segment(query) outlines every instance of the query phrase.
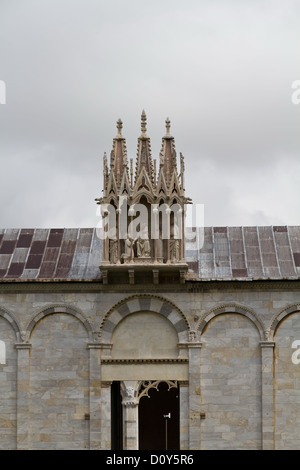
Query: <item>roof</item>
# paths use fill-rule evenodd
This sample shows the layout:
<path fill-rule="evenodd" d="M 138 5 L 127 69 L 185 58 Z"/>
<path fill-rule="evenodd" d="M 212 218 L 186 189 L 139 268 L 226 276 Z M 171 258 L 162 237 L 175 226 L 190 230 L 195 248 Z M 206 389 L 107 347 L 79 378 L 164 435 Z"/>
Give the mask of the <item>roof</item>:
<path fill-rule="evenodd" d="M 200 280 L 269 279 L 300 279 L 300 226 L 255 226 L 253 227 L 207 227 L 196 230 L 196 241 L 186 243 L 186 258 L 191 276 Z M 97 237 L 97 228 L 65 228 L 63 229 L 0 229 L 0 281 L 45 280 L 101 280 L 101 273 L 99 267 L 102 256 L 102 241 Z"/>
<path fill-rule="evenodd" d="M 11 280 L 15 279 L 22 280 L 44 280 L 61 279 L 65 280 L 88 279 L 100 279 L 101 275 L 99 268 L 101 257 L 102 245 L 96 233 L 96 229 L 90 228 L 81 228 L 71 229 L 12 229 L 0 230 L 0 280 Z"/>
<path fill-rule="evenodd" d="M 298 279 L 300 275 L 300 226 L 254 226 L 250 227 L 208 227 L 198 230 L 197 237 L 198 249 L 186 250 L 186 260 L 193 271 L 198 273 L 199 279 L 229 279 Z"/>

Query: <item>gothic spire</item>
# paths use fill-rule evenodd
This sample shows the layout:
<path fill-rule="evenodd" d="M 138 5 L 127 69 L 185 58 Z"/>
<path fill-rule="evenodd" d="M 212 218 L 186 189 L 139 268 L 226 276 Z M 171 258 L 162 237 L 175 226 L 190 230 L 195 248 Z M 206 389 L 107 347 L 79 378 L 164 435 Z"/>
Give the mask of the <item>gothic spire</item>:
<path fill-rule="evenodd" d="M 122 178 L 124 172 L 128 173 L 128 163 L 127 154 L 126 141 L 122 134 L 122 130 L 123 124 L 121 119 L 119 118 L 116 125 L 117 129 L 117 134 L 113 141 L 113 147 L 111 155 L 111 168 L 114 174 L 115 180 L 118 186 L 120 185 Z"/>
<path fill-rule="evenodd" d="M 145 111 L 143 109 L 141 117 L 141 134 L 138 139 L 137 156 L 136 164 L 135 183 L 144 168 L 152 184 L 154 179 L 152 158 L 151 155 L 151 149 L 150 138 L 146 135 L 146 130 L 147 119 Z"/>
<path fill-rule="evenodd" d="M 160 168 L 163 172 L 165 180 L 167 185 L 170 183 L 174 170 L 177 172 L 177 163 L 174 137 L 170 134 L 170 130 L 171 124 L 169 118 L 167 117 L 165 122 L 166 128 L 166 132 L 162 140 L 162 146 L 160 154 Z"/>
<path fill-rule="evenodd" d="M 141 132 L 141 137 L 147 137 L 146 134 L 146 132 L 147 128 L 146 130 L 147 119 L 146 115 L 145 110 L 142 111 L 141 120 L 141 128 L 142 134 Z"/>

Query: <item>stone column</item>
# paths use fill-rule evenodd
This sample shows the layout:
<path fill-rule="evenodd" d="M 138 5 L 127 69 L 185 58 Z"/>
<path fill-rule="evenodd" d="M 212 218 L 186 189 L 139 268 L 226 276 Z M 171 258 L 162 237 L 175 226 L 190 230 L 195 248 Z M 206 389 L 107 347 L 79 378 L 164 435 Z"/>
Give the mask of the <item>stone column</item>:
<path fill-rule="evenodd" d="M 200 352 L 202 343 L 194 341 L 187 344 L 189 352 L 189 450 L 199 450 L 200 448 L 201 437 L 200 428 L 200 357 Z"/>
<path fill-rule="evenodd" d="M 100 419 L 99 417 L 100 425 L 100 450 L 111 450 L 111 387 L 112 381 L 102 381 L 101 360 L 110 356 L 112 345 L 111 343 L 98 343 L 100 351 L 99 368 L 99 375 L 101 387 L 100 396 Z M 97 361 L 94 357 L 93 365 L 94 363 L 94 373 L 96 377 L 97 371 Z M 97 408 L 97 404 L 95 401 L 94 404 Z M 98 423 L 95 423 L 96 428 Z M 97 385 L 97 381 L 94 383 Z M 97 354 L 96 352 L 93 353 Z"/>
<path fill-rule="evenodd" d="M 90 370 L 90 437 L 90 450 L 97 450 L 101 449 L 101 376 L 100 355 L 101 343 L 94 343 L 89 343 L 87 346 L 89 350 L 90 358 L 89 356 Z"/>
<path fill-rule="evenodd" d="M 274 450 L 274 389 L 273 366 L 273 349 L 276 343 L 269 341 L 260 341 L 262 357 L 262 450 Z"/>
<path fill-rule="evenodd" d="M 179 410 L 180 414 L 180 450 L 189 450 L 189 394 L 188 381 L 179 381 L 180 393 L 180 406 Z"/>
<path fill-rule="evenodd" d="M 120 223 L 121 209 L 117 209 L 116 211 L 117 215 L 117 264 L 119 264 L 121 263 L 120 258 L 121 260 L 121 251 L 120 242 Z"/>
<path fill-rule="evenodd" d="M 31 344 L 27 343 L 16 343 L 15 346 L 17 350 L 17 450 L 29 450 L 29 412 L 30 376 L 30 354 Z"/>
<path fill-rule="evenodd" d="M 112 382 L 108 381 L 101 381 L 101 395 L 100 414 L 101 418 L 100 419 L 100 430 L 101 428 L 100 437 L 100 446 L 101 450 L 111 450 L 111 386 Z"/>
<path fill-rule="evenodd" d="M 182 218 L 181 236 L 180 249 L 181 247 L 181 261 L 184 262 L 185 258 L 185 214 L 184 207 L 183 205 L 181 214 Z"/>
<path fill-rule="evenodd" d="M 159 230 L 158 217 L 159 211 L 158 213 L 157 205 L 154 205 L 156 206 L 152 209 L 151 216 L 151 223 L 155 224 L 154 225 L 154 233 L 151 234 L 151 237 L 155 238 L 154 239 L 154 263 L 157 263 L 157 259 L 158 255 L 157 248 L 158 243 L 157 242 L 157 238 L 159 235 Z"/>
<path fill-rule="evenodd" d="M 123 450 L 138 450 L 139 446 L 138 437 L 138 400 L 137 395 L 135 390 L 136 386 L 136 381 L 124 381 L 122 385 L 122 393 L 123 401 L 122 399 L 123 413 Z"/>
<path fill-rule="evenodd" d="M 170 262 L 170 238 L 171 228 L 170 226 L 171 220 L 170 216 L 171 210 L 169 206 L 166 210 L 167 218 L 167 230 L 168 228 L 167 237 L 167 254 L 166 259 L 167 259 L 166 263 L 169 264 Z"/>
<path fill-rule="evenodd" d="M 104 234 L 103 232 L 104 239 L 102 240 L 103 246 L 103 258 L 102 263 L 108 264 L 109 262 L 109 241 L 108 232 L 105 231 L 103 226 Z M 109 213 L 108 209 L 103 212 L 103 219 L 105 219 Z"/>

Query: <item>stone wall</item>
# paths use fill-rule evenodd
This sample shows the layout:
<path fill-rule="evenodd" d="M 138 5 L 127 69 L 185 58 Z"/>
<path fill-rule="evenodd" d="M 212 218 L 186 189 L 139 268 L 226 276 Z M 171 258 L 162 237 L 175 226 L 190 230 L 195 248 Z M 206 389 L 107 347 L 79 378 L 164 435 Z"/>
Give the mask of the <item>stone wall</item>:
<path fill-rule="evenodd" d="M 17 412 L 17 352 L 15 348 L 15 334 L 9 322 L 4 318 L 0 316 L 0 341 L 4 341 L 5 347 L 0 365 L 0 449 L 15 448 L 16 444 Z"/>
<path fill-rule="evenodd" d="M 300 368 L 295 341 L 300 340 L 300 301 L 299 286 L 292 283 L 261 283 L 257 288 L 224 283 L 203 288 L 188 285 L 145 293 L 145 288 L 141 288 L 139 293 L 105 289 L 99 284 L 73 284 L 66 287 L 58 283 L 0 286 L 0 342 L 5 342 L 5 361 L 0 359 L 0 448 L 7 449 L 102 449 L 110 447 L 110 382 L 118 378 L 110 376 L 112 369 L 123 374 L 120 380 L 134 381 L 150 379 L 181 380 L 180 423 L 182 448 L 199 449 L 299 449 L 300 421 Z M 151 331 L 167 339 L 158 355 L 157 337 L 145 348 L 142 343 L 150 340 L 146 333 Z M 143 332 L 143 314 L 146 321 Z"/>
<path fill-rule="evenodd" d="M 71 315 L 57 313 L 47 316 L 38 322 L 33 331 L 30 340 L 32 346 L 30 358 L 29 405 L 30 422 L 29 427 L 29 444 L 31 449 L 83 449 L 89 446 L 89 424 L 85 417 L 89 412 L 89 359 L 86 344 L 88 340 L 87 332 L 78 319 Z"/>
<path fill-rule="evenodd" d="M 248 318 L 238 314 L 226 313 L 213 318 L 208 324 L 202 335 L 201 366 L 201 409 L 205 414 L 205 418 L 201 423 L 201 435 L 202 449 L 261 449 L 261 429 L 262 425 L 261 408 L 261 352 L 259 344 L 260 338 L 256 327 Z"/>
<path fill-rule="evenodd" d="M 274 370 L 275 381 L 274 385 L 275 393 L 275 444 L 277 449 L 300 449 L 300 364 L 299 355 L 296 350 L 300 348 L 300 312 L 286 317 L 280 323 L 275 335 L 275 343 L 274 354 L 275 358 Z M 297 349 L 293 343 L 299 341 Z"/>

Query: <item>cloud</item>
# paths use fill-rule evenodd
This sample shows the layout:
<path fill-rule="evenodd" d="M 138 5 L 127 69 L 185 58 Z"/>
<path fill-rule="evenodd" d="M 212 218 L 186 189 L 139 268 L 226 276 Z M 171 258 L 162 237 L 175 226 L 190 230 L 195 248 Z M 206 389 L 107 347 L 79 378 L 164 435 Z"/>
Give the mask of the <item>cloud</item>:
<path fill-rule="evenodd" d="M 0 34 L 1 79 L 6 82 L 7 104 L 0 106 L 1 134 L 0 144 L 1 160 L 0 186 L 1 204 L 1 226 L 75 226 L 95 225 L 94 198 L 102 194 L 101 158 L 104 152 L 109 153 L 116 131 L 115 122 L 120 116 L 123 120 L 129 156 L 135 158 L 141 111 L 145 107 L 148 117 L 148 133 L 151 138 L 153 157 L 158 157 L 166 116 L 170 117 L 177 150 L 186 156 L 186 191 L 195 201 L 205 203 L 207 225 L 241 225 L 281 223 L 299 223 L 299 131 L 300 107 L 291 103 L 291 83 L 300 77 L 300 65 L 296 58 L 296 46 L 300 38 L 299 18 L 300 6 L 296 0 L 239 2 L 231 0 L 210 2 L 190 0 L 188 4 L 176 0 L 143 4 L 137 1 L 66 0 L 62 1 L 11 0 L 0 5 Z"/>

